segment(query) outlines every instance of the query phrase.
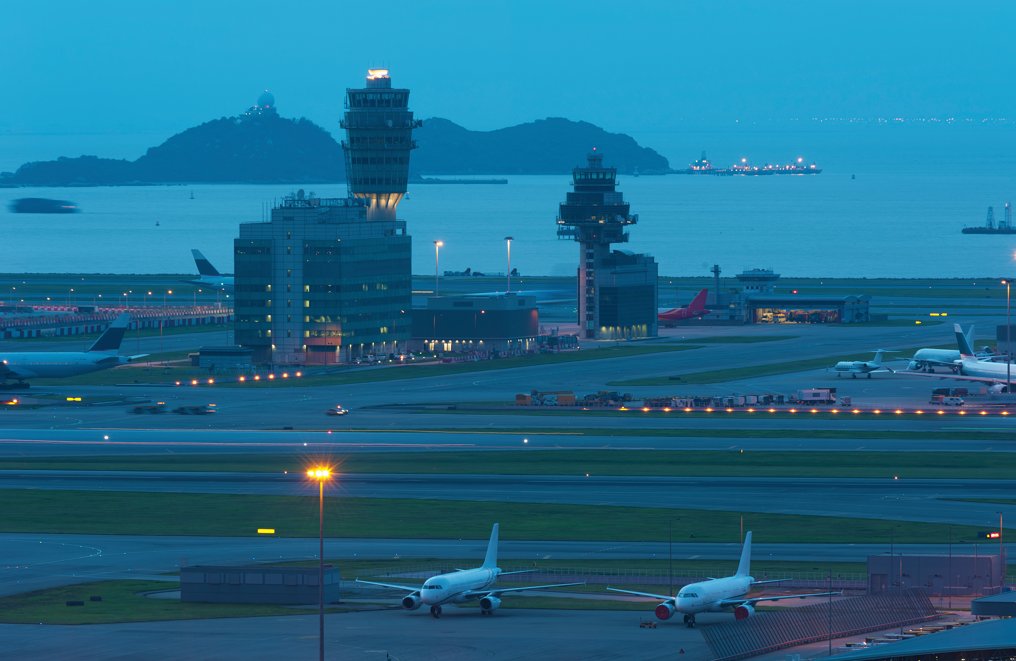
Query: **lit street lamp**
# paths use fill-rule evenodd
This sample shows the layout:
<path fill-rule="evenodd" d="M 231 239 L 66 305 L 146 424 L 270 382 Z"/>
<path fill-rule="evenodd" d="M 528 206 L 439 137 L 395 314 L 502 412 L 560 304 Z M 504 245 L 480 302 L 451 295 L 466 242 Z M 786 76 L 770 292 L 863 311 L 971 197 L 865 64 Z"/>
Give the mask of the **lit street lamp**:
<path fill-rule="evenodd" d="M 513 237 L 507 235 L 504 240 L 506 241 L 507 247 L 507 293 L 511 293 L 511 242 L 513 241 Z"/>
<path fill-rule="evenodd" d="M 323 550 L 323 490 L 325 481 L 330 481 L 332 475 L 330 467 L 318 467 L 307 470 L 307 474 L 309 478 L 318 482 L 319 488 L 319 602 L 319 661 L 324 661 L 324 573 Z"/>
<path fill-rule="evenodd" d="M 439 240 L 434 240 L 435 252 L 435 296 L 439 295 L 439 249 L 444 246 L 443 241 Z"/>

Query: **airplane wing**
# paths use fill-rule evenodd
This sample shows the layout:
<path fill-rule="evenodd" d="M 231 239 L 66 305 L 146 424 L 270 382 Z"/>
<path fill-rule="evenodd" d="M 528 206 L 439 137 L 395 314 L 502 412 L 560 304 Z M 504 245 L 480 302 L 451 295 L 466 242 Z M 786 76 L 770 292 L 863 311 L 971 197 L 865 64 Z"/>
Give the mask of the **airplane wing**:
<path fill-rule="evenodd" d="M 403 585 L 369 581 L 359 579 L 355 579 L 357 583 L 372 585 L 383 587 L 405 590 L 411 592 L 418 592 L 422 589 L 417 586 L 409 586 Z"/>
<path fill-rule="evenodd" d="M 629 594 L 663 600 L 669 600 L 675 598 L 672 596 L 664 595 L 635 591 L 607 587 L 606 589 L 610 591 Z"/>
<path fill-rule="evenodd" d="M 490 595 L 497 596 L 505 593 L 547 589 L 580 585 L 586 584 L 582 582 L 553 584 L 530 586 L 511 588 L 499 588 L 483 590 L 473 590 L 463 593 L 468 598 L 472 598 Z"/>
<path fill-rule="evenodd" d="M 933 378 L 966 381 L 994 384 L 1004 384 L 1006 380 L 1004 376 L 1000 377 L 991 377 L 969 376 L 947 373 L 929 373 L 913 371 L 900 371 L 899 374 L 910 376 L 915 376 L 927 378 Z M 1016 384 L 1016 368 L 1013 372 L 1014 380 Z"/>
<path fill-rule="evenodd" d="M 128 363 L 136 362 L 141 359 L 149 356 L 151 354 L 136 354 L 138 355 L 133 355 L 125 357 L 125 361 Z"/>
<path fill-rule="evenodd" d="M 33 375 L 23 373 L 14 365 L 9 364 L 7 360 L 0 361 L 0 377 L 7 378 L 7 377 L 20 378 L 27 378 Z"/>
<path fill-rule="evenodd" d="M 721 607 L 734 607 L 742 605 L 753 605 L 759 602 L 766 601 L 776 601 L 790 599 L 802 599 L 811 597 L 834 596 L 842 595 L 842 592 L 822 592 L 820 593 L 814 593 L 763 597 L 759 597 L 744 599 L 728 599 L 720 601 Z"/>
<path fill-rule="evenodd" d="M 777 583 L 784 582 L 791 579 L 772 579 L 770 580 L 754 581 L 752 584 L 753 586 L 758 585 L 772 584 Z"/>

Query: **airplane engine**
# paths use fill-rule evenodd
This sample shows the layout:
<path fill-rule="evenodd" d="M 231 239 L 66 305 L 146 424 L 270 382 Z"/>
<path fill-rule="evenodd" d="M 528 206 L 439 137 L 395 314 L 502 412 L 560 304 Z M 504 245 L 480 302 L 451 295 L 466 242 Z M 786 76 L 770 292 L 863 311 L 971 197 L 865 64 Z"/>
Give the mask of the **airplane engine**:
<path fill-rule="evenodd" d="M 501 605 L 501 601 L 499 598 L 492 596 L 486 596 L 480 600 L 480 605 L 482 610 L 486 611 L 491 612 L 495 610 Z"/>
<path fill-rule="evenodd" d="M 664 602 L 656 607 L 655 612 L 656 617 L 661 620 L 667 620 L 675 613 L 675 609 L 672 604 L 668 602 Z"/>
<path fill-rule="evenodd" d="M 406 597 L 401 601 L 403 608 L 410 610 L 414 610 L 418 609 L 421 605 L 421 598 L 417 595 L 413 594 Z"/>
<path fill-rule="evenodd" d="M 735 608 L 734 611 L 735 620 L 739 620 L 738 621 L 746 619 L 755 613 L 755 609 L 751 605 L 745 604 Z"/>

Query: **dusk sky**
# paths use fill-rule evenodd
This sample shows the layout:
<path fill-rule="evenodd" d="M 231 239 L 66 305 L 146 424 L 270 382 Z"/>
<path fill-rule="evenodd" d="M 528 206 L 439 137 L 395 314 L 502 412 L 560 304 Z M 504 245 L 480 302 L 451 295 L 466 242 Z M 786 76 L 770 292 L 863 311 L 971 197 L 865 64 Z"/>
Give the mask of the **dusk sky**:
<path fill-rule="evenodd" d="M 5 94 L 0 133 L 151 133 L 168 135 L 206 120 L 240 112 L 266 87 L 275 93 L 282 116 L 306 116 L 336 133 L 345 87 L 361 85 L 367 66 L 390 66 L 395 85 L 412 88 L 411 106 L 420 118 L 443 116 L 472 129 L 492 129 L 554 115 L 586 120 L 639 138 L 679 130 L 686 124 L 835 116 L 947 116 L 1009 117 L 1016 97 L 1015 61 L 1010 52 L 1016 7 L 1013 3 L 899 2 L 596 2 L 464 1 L 359 3 L 327 1 L 168 2 L 43 0 L 5 3 L 0 36 L 0 81 Z"/>

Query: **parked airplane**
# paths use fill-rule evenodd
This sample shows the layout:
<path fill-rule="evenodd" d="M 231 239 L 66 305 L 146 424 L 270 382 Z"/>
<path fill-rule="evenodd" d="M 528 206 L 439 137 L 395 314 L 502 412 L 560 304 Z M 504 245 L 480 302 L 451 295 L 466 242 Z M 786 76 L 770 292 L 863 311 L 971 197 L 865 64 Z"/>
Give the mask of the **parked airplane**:
<path fill-rule="evenodd" d="M 851 374 L 852 378 L 856 378 L 858 374 L 866 374 L 870 380 L 872 373 L 895 373 L 892 369 L 883 365 L 882 360 L 883 353 L 890 353 L 886 350 L 880 349 L 875 352 L 875 358 L 871 361 L 839 361 L 833 368 L 839 378 L 842 373 L 847 373 Z"/>
<path fill-rule="evenodd" d="M 501 597 L 504 593 L 579 585 L 582 583 L 568 583 L 509 588 L 492 588 L 498 576 L 524 572 L 503 572 L 497 566 L 497 554 L 499 523 L 494 523 L 483 564 L 478 568 L 458 570 L 427 579 L 421 587 L 376 582 L 357 579 L 358 583 L 406 590 L 410 593 L 402 599 L 401 604 L 405 609 L 414 610 L 424 604 L 429 605 L 431 615 L 437 619 L 441 616 L 443 604 L 464 602 L 478 599 L 482 615 L 491 615 L 501 605 Z"/>
<path fill-rule="evenodd" d="M 197 279 L 188 281 L 191 284 L 229 291 L 233 291 L 234 287 L 234 276 L 231 274 L 221 274 L 200 251 L 196 249 L 192 249 L 192 254 L 200 276 Z"/>
<path fill-rule="evenodd" d="M 968 337 L 963 333 L 959 324 L 954 324 L 954 331 L 960 356 L 959 360 L 955 362 L 956 373 L 950 374 L 942 374 L 926 373 L 918 371 L 909 371 L 905 373 L 914 376 L 946 378 L 956 380 L 977 382 L 990 384 L 989 389 L 995 393 L 1007 393 L 1010 389 L 1006 379 L 1013 378 L 1016 382 L 1016 364 L 1005 362 L 996 362 L 991 360 L 979 358 L 974 352 Z"/>
<path fill-rule="evenodd" d="M 665 325 L 684 320 L 692 319 L 703 316 L 712 312 L 705 308 L 707 293 L 707 289 L 702 289 L 694 298 L 687 307 L 677 308 L 667 310 L 658 313 L 658 321 Z"/>
<path fill-rule="evenodd" d="M 748 598 L 745 596 L 753 586 L 780 582 L 785 579 L 758 581 L 749 575 L 752 534 L 749 530 L 746 534 L 737 570 L 734 575 L 722 578 L 715 578 L 687 585 L 680 590 L 677 596 L 669 596 L 607 587 L 611 591 L 664 600 L 655 608 L 655 616 L 661 620 L 667 620 L 676 613 L 684 613 L 684 623 L 689 627 L 694 627 L 696 614 L 704 612 L 724 612 L 732 610 L 736 620 L 744 620 L 753 614 L 755 604 L 762 601 L 776 601 L 789 599 L 836 595 L 840 592 L 827 592 L 793 595 L 768 596 Z"/>
<path fill-rule="evenodd" d="M 24 351 L 0 353 L 0 384 L 9 387 L 7 381 L 14 380 L 18 382 L 15 387 L 28 387 L 25 379 L 36 378 L 52 378 L 69 377 L 114 367 L 134 361 L 147 355 L 143 354 L 129 357 L 117 355 L 130 320 L 129 314 L 120 314 L 86 352 L 74 352 Z"/>
<path fill-rule="evenodd" d="M 960 361 L 961 355 L 959 350 L 953 349 L 922 348 L 915 352 L 908 366 L 909 371 L 925 371 L 931 373 L 935 372 L 935 367 L 945 367 L 955 373 L 959 371 L 958 361 Z M 987 346 L 982 351 L 975 354 L 979 359 L 986 360 L 991 358 L 993 354 Z M 972 347 L 974 343 L 974 328 L 972 324 L 965 335 L 967 343 Z"/>

